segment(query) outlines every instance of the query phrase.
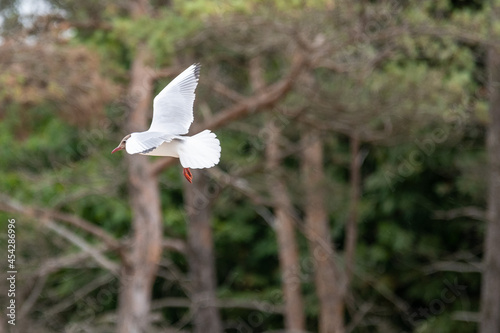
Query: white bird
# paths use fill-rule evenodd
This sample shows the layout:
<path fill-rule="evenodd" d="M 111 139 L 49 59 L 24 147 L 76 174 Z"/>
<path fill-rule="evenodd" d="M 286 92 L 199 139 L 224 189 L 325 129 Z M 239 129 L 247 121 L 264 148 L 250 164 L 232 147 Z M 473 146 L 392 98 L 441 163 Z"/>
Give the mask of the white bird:
<path fill-rule="evenodd" d="M 193 136 L 182 136 L 188 132 L 193 119 L 193 105 L 195 97 L 195 90 L 198 83 L 200 72 L 200 64 L 193 64 L 173 80 L 154 98 L 153 107 L 153 118 L 150 128 L 143 132 L 135 132 L 125 136 L 112 153 L 124 149 L 130 154 L 138 153 L 144 155 L 178 157 L 183 168 L 184 177 L 191 183 L 193 177 L 189 168 L 197 169 L 210 168 L 219 163 L 221 150 L 220 143 L 215 134 L 209 130 L 205 130 Z"/>

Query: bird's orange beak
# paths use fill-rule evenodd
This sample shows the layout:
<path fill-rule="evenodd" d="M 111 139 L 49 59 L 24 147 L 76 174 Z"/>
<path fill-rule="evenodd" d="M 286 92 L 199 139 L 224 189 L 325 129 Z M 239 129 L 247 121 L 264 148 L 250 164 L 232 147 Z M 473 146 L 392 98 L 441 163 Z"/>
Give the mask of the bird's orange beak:
<path fill-rule="evenodd" d="M 124 149 L 120 146 L 119 146 L 117 147 L 114 149 L 113 149 L 111 153 L 113 154 L 114 153 L 117 151 Z"/>

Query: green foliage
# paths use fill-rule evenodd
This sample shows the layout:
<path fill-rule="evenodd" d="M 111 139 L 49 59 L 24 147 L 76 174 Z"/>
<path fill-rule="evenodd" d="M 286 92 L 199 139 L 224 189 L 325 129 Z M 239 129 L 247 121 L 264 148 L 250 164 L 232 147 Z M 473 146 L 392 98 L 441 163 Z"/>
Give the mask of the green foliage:
<path fill-rule="evenodd" d="M 54 2 L 74 23 L 95 22 L 96 28 L 76 28 L 68 42 L 57 44 L 62 53 L 77 56 L 79 47 L 101 58 L 81 70 L 112 78 L 121 92 L 126 91 L 131 62 L 138 47 L 148 47 L 152 56 L 147 65 L 162 67 L 197 60 L 204 64 L 195 106 L 195 120 L 201 122 L 253 92 L 249 62 L 259 56 L 263 66 L 262 79 L 267 85 L 282 79 L 289 69 L 295 50 L 305 47 L 292 40 L 299 34 L 309 45 L 331 45 L 320 54 L 310 54 L 313 60 L 304 77 L 299 77 L 288 94 L 264 115 L 252 114 L 217 131 L 223 149 L 219 167 L 239 188 L 214 180 L 217 191 L 212 214 L 219 297 L 282 304 L 281 275 L 265 165 L 265 123 L 271 121 L 282 130 L 281 148 L 286 155 L 280 168 L 287 185 L 301 227 L 305 202 L 300 169 L 300 139 L 303 129 L 313 126 L 321 135 L 324 147 L 328 216 L 341 270 L 343 266 L 346 227 L 350 203 L 349 136 L 356 131 L 362 137 L 362 195 L 358 213 L 359 241 L 356 248 L 356 266 L 348 306 L 350 317 L 367 301 L 374 305 L 355 333 L 383 331 L 373 323 L 381 322 L 395 331 L 430 332 L 475 332 L 476 326 L 455 321 L 454 311 L 478 311 L 479 275 L 436 271 L 431 264 L 446 260 L 462 262 L 479 261 L 482 225 L 464 215 L 447 221 L 438 213 L 468 207 L 482 210 L 485 206 L 486 153 L 484 147 L 488 105 L 479 92 L 484 84 L 484 54 L 479 48 L 447 35 L 408 33 L 380 38 L 381 33 L 421 27 L 444 29 L 464 27 L 481 36 L 486 33 L 484 19 L 488 13 L 475 3 L 467 8 L 445 1 L 404 2 L 394 8 L 393 2 L 375 1 L 347 10 L 345 1 L 312 0 L 308 1 L 174 0 L 169 7 L 154 7 L 152 16 L 131 18 L 122 2 Z M 123 135 L 123 111 L 118 102 L 106 109 L 106 116 L 90 113 L 94 126 L 84 127 L 61 113 L 57 101 L 72 101 L 65 87 L 65 72 L 37 88 L 28 72 L 16 72 L 8 62 L 0 76 L 0 100 L 10 102 L 0 112 L 0 191 L 27 205 L 35 205 L 73 214 L 85 219 L 123 240 L 129 235 L 131 215 L 123 156 L 108 154 Z M 22 258 L 32 272 L 52 257 L 77 253 L 76 249 L 34 221 L 25 220 L 20 238 Z M 165 238 L 185 238 L 187 231 L 180 170 L 176 166 L 159 175 Z M 48 308 L 72 296 L 75 289 L 103 276 L 104 270 L 88 265 L 60 269 L 49 275 L 39 307 Z M 297 271 L 305 301 L 309 330 L 316 331 L 319 309 L 305 236 L 299 234 L 300 264 Z M 465 294 L 427 316 L 418 311 L 435 306 L 448 282 L 457 280 L 468 287 Z M 59 314 L 50 328 L 62 331 L 68 321 L 85 322 L 86 301 L 79 300 Z M 159 277 L 155 283 L 153 298 L 188 297 L 179 280 Z M 254 309 L 225 309 L 222 314 L 227 323 L 247 319 Z M 281 316 L 262 312 L 264 321 L 255 331 L 283 328 Z M 188 271 L 187 259 L 180 253 L 169 253 L 164 256 L 184 274 Z M 162 310 L 162 322 L 180 322 L 186 309 Z M 78 88 L 86 91 L 108 92 L 84 77 Z M 116 309 L 116 291 L 96 315 L 104 315 Z M 218 81 L 242 96 L 237 97 L 220 94 L 213 86 Z M 95 238 L 72 229 L 90 244 L 95 244 Z M 26 100 L 26 86 L 38 93 Z M 156 82 L 157 91 L 167 83 L 167 79 Z M 114 280 L 103 285 L 117 290 Z M 87 297 L 96 298 L 100 290 L 94 290 Z M 9 215 L 1 212 L 3 221 Z"/>
<path fill-rule="evenodd" d="M 188 1 L 174 0 L 173 5 L 174 9 L 178 10 L 181 15 L 192 18 L 200 18 L 204 19 L 212 17 L 217 17 L 229 15 L 240 14 L 248 15 L 270 10 L 278 12 L 283 11 L 289 14 L 299 15 L 300 11 L 308 9 L 315 9 L 327 7 L 333 7 L 333 1 L 329 0 L 294 0 L 290 1 L 282 0 L 260 0 L 254 1 L 232 0 L 200 0 Z"/>
<path fill-rule="evenodd" d="M 177 50 L 177 44 L 181 42 L 197 31 L 201 28 L 201 22 L 179 14 L 177 11 L 168 9 L 170 10 L 161 10 L 156 19 L 144 16 L 136 19 L 132 19 L 124 17 L 113 20 L 113 30 L 119 40 L 123 43 L 131 50 L 135 50 L 138 45 L 145 45 L 152 51 L 155 56 L 157 65 L 162 66 L 171 64 L 172 58 Z"/>

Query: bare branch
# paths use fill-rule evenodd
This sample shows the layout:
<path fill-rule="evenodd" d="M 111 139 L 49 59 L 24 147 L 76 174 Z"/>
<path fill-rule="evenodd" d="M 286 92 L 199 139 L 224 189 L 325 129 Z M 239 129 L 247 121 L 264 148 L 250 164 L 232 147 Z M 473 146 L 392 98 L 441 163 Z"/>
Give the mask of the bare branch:
<path fill-rule="evenodd" d="M 272 106 L 290 90 L 296 78 L 300 75 L 307 65 L 306 57 L 300 53 L 297 53 L 294 58 L 290 71 L 283 79 L 263 89 L 262 93 L 246 98 L 239 103 L 223 110 L 214 116 L 213 120 L 201 126 L 195 126 L 195 132 L 203 128 L 209 128 L 213 130 L 222 127 L 228 123 L 244 117 L 255 112 L 261 111 Z"/>
<path fill-rule="evenodd" d="M 181 288 L 184 292 L 188 296 L 192 294 L 192 287 L 191 282 L 181 270 L 168 258 L 164 257 L 159 264 L 160 267 L 165 267 L 167 271 L 168 275 L 159 270 L 158 275 L 168 280 L 172 280 L 178 283 Z"/>
<path fill-rule="evenodd" d="M 270 200 L 261 196 L 253 190 L 246 179 L 231 175 L 223 171 L 219 167 L 215 167 L 207 171 L 210 175 L 218 181 L 226 186 L 230 186 L 237 190 L 246 196 L 256 205 L 261 206 L 265 206 L 270 204 Z"/>
<path fill-rule="evenodd" d="M 101 240 L 106 244 L 112 249 L 120 249 L 121 245 L 119 241 L 112 236 L 103 229 L 90 222 L 87 221 L 75 215 L 73 215 L 56 211 L 52 211 L 47 209 L 34 208 L 35 212 L 37 212 L 44 216 L 65 222 L 87 232 L 95 236 Z"/>
<path fill-rule="evenodd" d="M 431 264 L 423 268 L 423 271 L 427 274 L 432 274 L 438 272 L 444 271 L 448 271 L 464 273 L 481 273 L 483 270 L 483 264 L 480 262 L 466 262 L 444 261 L 440 261 Z"/>
<path fill-rule="evenodd" d="M 78 216 L 53 210 L 31 206 L 24 205 L 16 201 L 5 195 L 0 193 L 0 210 L 2 210 L 14 213 L 19 213 L 34 219 L 52 219 L 61 221 L 85 231 L 95 236 L 104 242 L 111 249 L 121 251 L 121 243 L 103 229 L 94 224 L 79 217 Z"/>
<path fill-rule="evenodd" d="M 244 96 L 233 90 L 228 87 L 220 82 L 215 82 L 213 87 L 214 91 L 218 93 L 223 96 L 228 98 L 234 102 L 239 102 L 244 99 Z"/>
<path fill-rule="evenodd" d="M 109 274 L 105 274 L 91 281 L 87 284 L 73 292 L 70 296 L 61 302 L 50 308 L 45 311 L 44 314 L 45 317 L 50 317 L 55 315 L 61 312 L 70 307 L 91 292 L 96 289 L 112 281 L 115 278 Z"/>
<path fill-rule="evenodd" d="M 256 310 L 268 313 L 273 313 L 282 314 L 284 310 L 282 305 L 275 305 L 271 303 L 263 301 L 259 301 L 255 300 L 251 301 L 236 299 L 217 299 L 215 305 L 219 308 L 236 308 L 252 310 Z M 162 308 L 171 307 L 189 308 L 192 304 L 191 300 L 187 298 L 182 298 L 170 297 L 157 300 L 152 302 L 152 310 L 157 310 Z"/>
<path fill-rule="evenodd" d="M 433 215 L 433 219 L 450 220 L 465 217 L 481 221 L 486 221 L 486 214 L 484 210 L 478 207 L 469 206 L 467 207 L 462 207 L 454 209 L 448 210 L 443 210 L 435 211 Z"/>
<path fill-rule="evenodd" d="M 21 304 L 22 304 L 20 309 L 19 310 L 19 318 L 22 318 L 26 316 L 30 311 L 36 302 L 42 291 L 44 286 L 47 279 L 47 276 L 40 276 L 40 277 L 36 279 L 33 287 L 29 295 Z"/>
<path fill-rule="evenodd" d="M 346 333 L 350 333 L 351 332 L 358 327 L 369 311 L 373 308 L 374 304 L 371 302 L 367 303 L 364 303 L 359 310 L 354 315 L 351 321 L 347 326 L 346 329 Z"/>
<path fill-rule="evenodd" d="M 102 229 L 76 216 L 51 210 L 27 206 L 21 204 L 4 195 L 0 194 L 1 201 L 0 204 L 0 210 L 22 214 L 31 218 L 44 222 L 45 226 L 68 240 L 87 253 L 99 264 L 106 269 L 117 275 L 119 271 L 118 265 L 105 257 L 91 245 L 71 231 L 58 225 L 53 219 L 61 220 L 97 236 L 107 244 L 110 248 L 117 249 L 121 249 L 121 244 Z"/>
<path fill-rule="evenodd" d="M 164 249 L 171 250 L 184 254 L 186 253 L 186 244 L 184 240 L 178 239 L 168 238 L 164 238 L 162 242 L 162 245 Z"/>
<path fill-rule="evenodd" d="M 115 275 L 118 276 L 119 272 L 119 265 L 111 261 L 105 257 L 90 244 L 85 241 L 74 233 L 63 227 L 59 225 L 50 219 L 44 218 L 43 220 L 45 225 L 50 229 L 66 239 L 81 249 L 89 254 L 99 265 L 108 270 Z"/>
<path fill-rule="evenodd" d="M 469 322 L 479 323 L 481 317 L 479 312 L 465 311 L 457 311 L 452 314 L 452 318 L 453 320 Z"/>
<path fill-rule="evenodd" d="M 33 274 L 36 276 L 42 276 L 47 275 L 58 270 L 66 267 L 70 267 L 75 268 L 80 262 L 85 261 L 87 264 L 85 267 L 88 267 L 88 263 L 88 259 L 90 255 L 88 252 L 77 252 L 62 257 L 52 258 L 45 261 L 39 265 L 39 269 Z M 109 249 L 105 244 L 100 244 L 94 247 L 95 250 L 101 253 Z"/>
<path fill-rule="evenodd" d="M 266 198 L 261 195 L 252 189 L 249 185 L 247 180 L 243 178 L 239 177 L 235 174 L 230 174 L 225 172 L 218 167 L 214 167 L 209 170 L 208 171 L 211 177 L 212 177 L 224 186 L 230 186 L 241 193 L 249 199 L 251 200 L 255 207 L 254 208 L 255 212 L 264 219 L 264 220 L 274 231 L 275 227 L 275 217 L 267 207 L 269 205 L 273 205 L 273 204 L 270 198 Z"/>

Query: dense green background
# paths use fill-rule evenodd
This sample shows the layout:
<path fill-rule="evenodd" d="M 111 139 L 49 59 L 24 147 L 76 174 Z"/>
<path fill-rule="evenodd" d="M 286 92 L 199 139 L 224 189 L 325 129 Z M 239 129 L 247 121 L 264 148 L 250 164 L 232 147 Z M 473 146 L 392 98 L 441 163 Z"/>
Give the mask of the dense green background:
<path fill-rule="evenodd" d="M 272 120 L 283 130 L 283 151 L 288 153 L 282 166 L 298 217 L 303 216 L 303 196 L 300 186 L 300 132 L 313 126 L 324 142 L 327 198 L 332 236 L 342 262 L 345 228 L 349 204 L 349 133 L 359 132 L 362 142 L 362 197 L 359 209 L 359 233 L 354 279 L 346 304 L 348 325 L 361 307 L 367 312 L 352 332 L 476 332 L 478 323 L 463 320 L 463 312 L 478 312 L 486 185 L 485 129 L 488 123 L 485 63 L 488 7 L 480 1 L 281 1 L 153 1 L 155 17 L 130 18 L 122 1 L 63 1 L 49 1 L 62 18 L 35 18 L 26 26 L 21 25 L 15 3 L 2 1 L 5 43 L 0 46 L 0 193 L 28 206 L 47 207 L 83 217 L 118 237 L 129 236 L 131 216 L 123 157 L 108 154 L 124 135 L 126 89 L 133 51 L 138 43 L 151 50 L 150 66 L 159 69 L 181 63 L 185 67 L 195 61 L 203 63 L 195 108 L 195 121 L 200 122 L 233 102 L 213 89 L 219 81 L 245 97 L 252 94 L 247 63 L 258 54 L 262 59 L 268 84 L 279 79 L 291 64 L 292 49 L 301 46 L 291 38 L 298 35 L 309 43 L 329 45 L 300 81 L 271 109 L 235 122 L 216 132 L 223 148 L 219 170 L 241 179 L 264 203 L 256 204 L 245 193 L 213 178 L 216 195 L 212 211 L 219 297 L 266 301 L 278 305 L 282 302 L 276 235 L 265 218 L 270 212 L 264 167 L 264 124 Z M 90 261 L 74 267 L 58 268 L 46 277 L 41 294 L 27 317 L 40 332 L 63 331 L 74 325 L 104 326 L 117 305 L 117 280 Z M 77 253 L 78 249 L 33 219 L 0 212 L 1 225 L 14 216 L 17 221 L 19 299 L 26 299 L 40 270 L 54 257 Z M 186 231 L 180 166 L 171 167 L 160 175 L 165 237 L 184 239 Z M 245 309 L 225 308 L 220 311 L 228 328 L 245 326 L 256 333 L 284 327 L 281 315 Z M 182 286 L 171 275 L 170 264 L 182 273 L 188 269 L 184 256 L 174 252 L 166 254 L 154 290 L 154 299 L 185 296 Z M 307 310 L 308 329 L 316 332 L 318 308 L 314 293 L 312 269 L 304 236 L 299 234 L 300 273 Z M 185 308 L 163 308 L 161 321 L 174 325 L 182 321 Z M 171 78 L 156 81 L 157 93 Z M 92 244 L 94 240 L 82 232 L 74 231 Z"/>

